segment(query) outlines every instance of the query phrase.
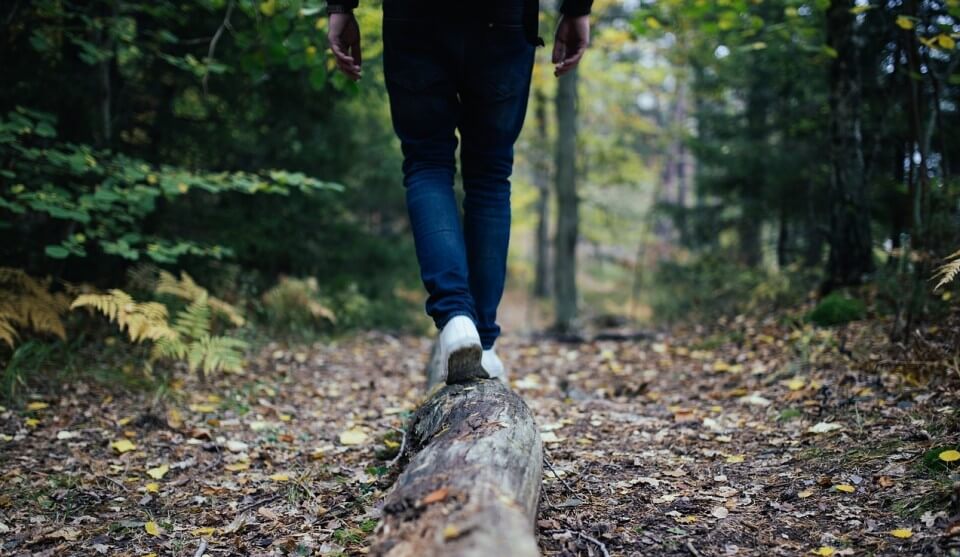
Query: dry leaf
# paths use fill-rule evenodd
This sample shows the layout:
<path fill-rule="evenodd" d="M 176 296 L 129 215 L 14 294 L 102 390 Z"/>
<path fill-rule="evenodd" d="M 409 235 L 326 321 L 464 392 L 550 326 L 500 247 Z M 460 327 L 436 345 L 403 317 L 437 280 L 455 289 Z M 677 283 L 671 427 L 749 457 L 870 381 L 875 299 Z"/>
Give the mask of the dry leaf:
<path fill-rule="evenodd" d="M 161 534 L 161 530 L 157 524 L 153 521 L 148 521 L 150 522 L 145 523 L 144 528 L 147 533 L 153 536 L 158 536 Z"/>
<path fill-rule="evenodd" d="M 814 434 L 821 434 L 842 429 L 842 425 L 838 423 L 820 422 L 815 425 L 808 428 L 807 432 Z"/>
<path fill-rule="evenodd" d="M 745 460 L 745 455 L 732 455 L 725 458 L 725 462 L 729 464 L 734 464 L 743 463 Z"/>
<path fill-rule="evenodd" d="M 340 433 L 339 440 L 342 445 L 360 445 L 367 442 L 369 435 L 359 428 L 353 428 Z"/>
<path fill-rule="evenodd" d="M 729 515 L 729 511 L 726 507 L 722 506 L 718 506 L 711 509 L 711 514 L 715 517 L 719 519 L 724 519 Z"/>
<path fill-rule="evenodd" d="M 209 536 L 215 534 L 217 528 L 211 527 L 201 527 L 193 530 L 191 533 L 194 536 L 200 537 Z"/>
<path fill-rule="evenodd" d="M 238 462 L 234 463 L 228 464 L 224 467 L 227 471 L 234 472 L 238 472 L 247 470 L 250 468 L 250 464 L 247 462 Z"/>
<path fill-rule="evenodd" d="M 126 439 L 121 439 L 113 442 L 111 446 L 115 451 L 121 454 L 131 451 L 136 449 L 136 445 L 130 441 Z"/>
<path fill-rule="evenodd" d="M 447 497 L 448 493 L 448 489 L 444 487 L 445 488 L 440 488 L 430 493 L 423 498 L 421 502 L 423 505 L 427 505 L 438 502 L 443 500 Z"/>
<path fill-rule="evenodd" d="M 160 484 L 153 482 L 149 482 L 151 483 L 146 484 L 145 488 L 148 493 L 158 493 L 160 488 Z"/>
<path fill-rule="evenodd" d="M 289 474 L 285 473 L 276 473 L 268 477 L 273 481 L 280 482 L 285 482 L 290 480 Z"/>
<path fill-rule="evenodd" d="M 835 549 L 829 546 L 823 546 L 815 550 L 812 550 L 811 553 L 822 557 L 830 557 L 837 553 Z"/>
<path fill-rule="evenodd" d="M 846 493 L 853 493 L 857 490 L 854 486 L 847 484 L 839 484 L 834 486 L 834 489 Z"/>
<path fill-rule="evenodd" d="M 908 529 L 900 528 L 902 529 L 896 529 L 890 532 L 890 534 L 897 538 L 903 539 L 907 539 L 912 538 L 913 534 L 912 530 Z"/>
<path fill-rule="evenodd" d="M 49 407 L 49 404 L 45 402 L 32 402 L 27 405 L 27 410 L 32 411 L 36 411 L 45 409 Z"/>
<path fill-rule="evenodd" d="M 162 479 L 170 469 L 169 465 L 164 464 L 160 466 L 153 468 L 147 470 L 147 474 L 151 477 L 158 480 Z"/>
<path fill-rule="evenodd" d="M 954 450 L 947 450 L 939 453 L 939 459 L 945 462 L 954 462 L 960 459 L 960 451 Z"/>

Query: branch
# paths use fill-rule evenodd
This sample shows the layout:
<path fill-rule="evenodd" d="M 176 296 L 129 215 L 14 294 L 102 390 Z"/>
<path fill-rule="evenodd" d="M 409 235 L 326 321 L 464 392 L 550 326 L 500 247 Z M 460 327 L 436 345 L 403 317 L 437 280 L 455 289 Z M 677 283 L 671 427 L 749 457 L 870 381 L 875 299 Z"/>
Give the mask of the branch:
<path fill-rule="evenodd" d="M 218 43 L 225 29 L 232 29 L 230 19 L 235 6 L 234 0 L 230 0 L 223 20 L 221 24 L 210 41 L 206 61 L 207 64 L 202 82 L 205 97 L 208 92 L 208 81 L 210 72 L 209 65 L 214 58 L 215 51 Z"/>

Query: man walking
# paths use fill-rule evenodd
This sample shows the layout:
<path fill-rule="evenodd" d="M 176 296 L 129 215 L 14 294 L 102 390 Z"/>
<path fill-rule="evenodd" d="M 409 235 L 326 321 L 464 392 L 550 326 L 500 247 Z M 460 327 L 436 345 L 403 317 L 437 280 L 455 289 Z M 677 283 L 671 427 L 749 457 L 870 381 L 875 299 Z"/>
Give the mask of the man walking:
<path fill-rule="evenodd" d="M 537 38 L 538 0 L 489 0 L 478 2 L 459 0 L 383 0 L 384 70 L 394 128 L 401 142 L 407 206 L 423 283 L 428 293 L 426 308 L 439 330 L 440 363 L 448 385 L 476 378 L 505 378 L 506 371 L 493 346 L 501 330 L 495 319 L 504 288 L 511 216 L 509 178 L 512 172 L 514 144 L 521 130 L 526 110 Z M 589 42 L 589 12 L 593 0 L 562 0 L 552 59 L 557 77 L 577 66 Z M 339 69 L 351 79 L 359 80 L 362 72 L 360 30 L 352 12 L 359 0 L 328 0 L 328 38 Z M 461 171 L 465 194 L 461 224 L 453 188 L 456 167 L 457 129 L 461 139 Z"/>

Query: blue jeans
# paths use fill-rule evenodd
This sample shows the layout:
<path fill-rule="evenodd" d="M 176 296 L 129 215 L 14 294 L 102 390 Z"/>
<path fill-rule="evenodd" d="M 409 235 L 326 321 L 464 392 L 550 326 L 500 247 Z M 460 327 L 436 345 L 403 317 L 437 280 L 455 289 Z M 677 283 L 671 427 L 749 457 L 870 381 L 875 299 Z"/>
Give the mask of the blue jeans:
<path fill-rule="evenodd" d="M 476 323 L 484 349 L 491 348 L 500 332 L 496 317 L 504 286 L 511 217 L 509 180 L 513 164 L 513 147 L 524 122 L 535 50 L 524 33 L 522 22 L 523 0 L 499 0 L 486 18 L 470 20 L 423 7 L 441 5 L 407 0 L 384 0 L 384 69 L 394 128 L 400 140 L 404 157 L 403 171 L 407 205 L 423 282 L 428 294 L 426 310 L 440 329 L 454 316 L 467 315 Z M 457 129 L 462 142 L 460 153 L 464 197 L 462 226 L 453 189 L 456 169 Z"/>

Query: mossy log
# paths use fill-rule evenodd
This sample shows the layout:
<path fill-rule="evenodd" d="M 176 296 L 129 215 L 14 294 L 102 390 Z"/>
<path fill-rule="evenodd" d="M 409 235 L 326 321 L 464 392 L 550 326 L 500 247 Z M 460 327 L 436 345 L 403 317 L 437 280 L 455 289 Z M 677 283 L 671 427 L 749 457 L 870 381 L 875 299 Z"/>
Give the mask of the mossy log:
<path fill-rule="evenodd" d="M 539 555 L 534 529 L 542 478 L 542 442 L 531 412 L 521 398 L 498 380 L 479 380 L 468 383 L 443 387 L 435 392 L 414 415 L 407 434 L 409 461 L 385 501 L 372 553 L 388 557 L 480 557 L 503 556 L 523 557 Z"/>

